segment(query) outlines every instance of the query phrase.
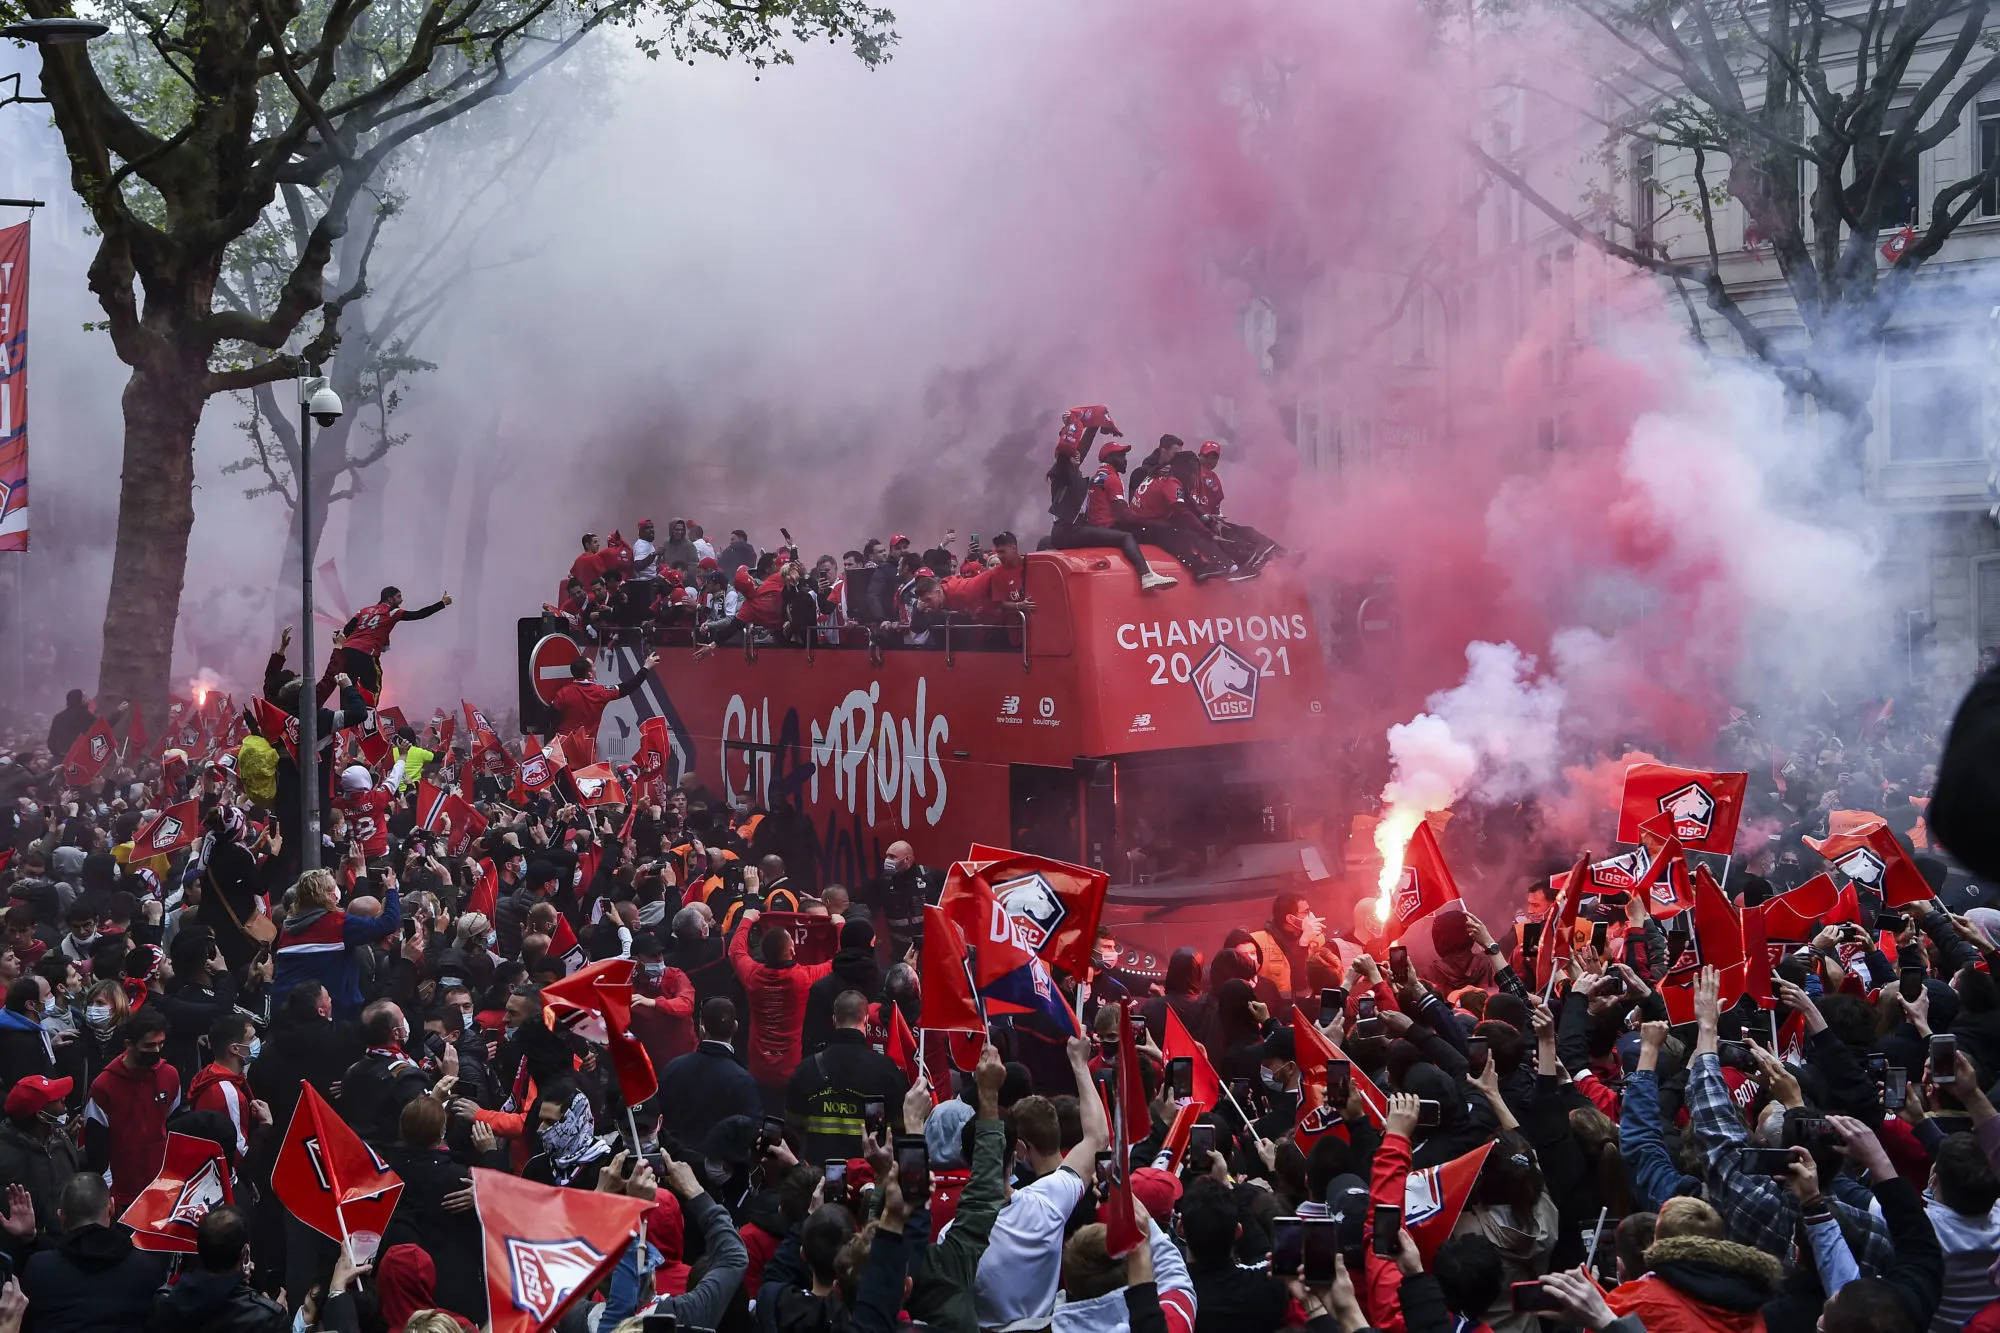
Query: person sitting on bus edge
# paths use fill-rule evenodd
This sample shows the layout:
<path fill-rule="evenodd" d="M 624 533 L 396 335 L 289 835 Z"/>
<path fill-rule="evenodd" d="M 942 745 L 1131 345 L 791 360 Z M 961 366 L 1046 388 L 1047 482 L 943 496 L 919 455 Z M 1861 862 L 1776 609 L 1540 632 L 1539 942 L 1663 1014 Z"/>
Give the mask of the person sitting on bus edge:
<path fill-rule="evenodd" d="M 555 732 L 563 744 L 565 756 L 573 766 L 584 766 L 595 762 L 596 738 L 604 710 L 612 701 L 627 697 L 638 690 L 660 659 L 658 652 L 650 652 L 640 670 L 615 689 L 594 683 L 594 654 L 580 654 L 570 665 L 571 679 L 556 690 L 549 704 L 556 714 Z"/>
<path fill-rule="evenodd" d="M 1033 613 L 1036 604 L 1026 596 L 1025 581 L 1026 567 L 1014 533 L 1003 532 L 993 537 L 993 549 L 998 561 L 990 566 L 977 567 L 977 572 L 946 580 L 943 585 L 943 605 L 948 610 L 962 613 L 986 624 L 1010 623 L 1010 612 Z"/>
<path fill-rule="evenodd" d="M 1132 470 L 1129 480 L 1129 491 L 1135 501 L 1140 490 L 1151 480 L 1167 473 L 1173 460 L 1185 446 L 1184 441 L 1178 436 L 1168 433 L 1161 436 L 1155 449 Z"/>
<path fill-rule="evenodd" d="M 712 619 L 699 630 L 697 637 L 703 640 L 695 650 L 695 660 L 701 660 L 711 655 L 719 644 L 733 640 L 740 634 L 758 628 L 776 632 L 783 626 L 783 604 L 786 590 L 797 586 L 803 578 L 803 569 L 795 562 L 787 562 L 760 583 L 753 583 L 747 570 L 738 569 L 734 587 L 743 596 L 733 613 Z"/>
<path fill-rule="evenodd" d="M 1245 571 L 1256 572 L 1274 555 L 1282 553 L 1280 545 L 1252 527 L 1223 520 L 1221 512 L 1225 494 L 1217 469 L 1222 451 L 1220 443 L 1209 439 L 1200 446 L 1197 457 L 1198 469 L 1193 484 L 1185 488 L 1187 500 L 1195 512 L 1209 527 L 1218 546 Z"/>
<path fill-rule="evenodd" d="M 1127 519 L 1117 524 L 1147 542 L 1163 547 L 1187 568 L 1198 582 L 1238 572 L 1234 563 L 1216 546 L 1207 529 L 1183 499 L 1185 485 L 1198 467 L 1193 457 L 1179 454 L 1166 468 L 1135 491 Z"/>
<path fill-rule="evenodd" d="M 1124 504 L 1123 486 L 1117 471 L 1110 469 L 1109 458 L 1129 453 L 1129 446 L 1115 441 L 1099 452 L 1105 463 L 1094 478 L 1085 479 L 1081 464 L 1101 428 L 1114 436 L 1119 433 L 1102 406 L 1066 411 L 1055 458 L 1047 475 L 1052 493 L 1049 510 L 1054 522 L 1048 545 L 1059 550 L 1106 546 L 1116 548 L 1139 575 L 1143 591 L 1175 586 L 1177 578 L 1152 571 L 1135 537 L 1112 526 Z"/>

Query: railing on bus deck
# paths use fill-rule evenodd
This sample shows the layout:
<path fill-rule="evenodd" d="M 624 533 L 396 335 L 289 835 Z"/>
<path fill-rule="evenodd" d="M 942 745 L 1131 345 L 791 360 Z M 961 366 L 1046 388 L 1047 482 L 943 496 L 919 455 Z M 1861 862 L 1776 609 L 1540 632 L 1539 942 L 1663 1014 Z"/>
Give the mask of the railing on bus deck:
<path fill-rule="evenodd" d="M 1021 656 L 1024 673 L 1031 672 L 1032 666 L 1030 650 L 1028 613 L 1010 607 L 1011 614 L 1019 618 L 1021 631 Z M 955 651 L 952 638 L 952 630 L 961 623 L 947 613 L 943 623 L 945 664 L 947 669 L 955 669 Z M 976 630 L 991 630 L 998 627 L 968 620 L 965 625 Z"/>

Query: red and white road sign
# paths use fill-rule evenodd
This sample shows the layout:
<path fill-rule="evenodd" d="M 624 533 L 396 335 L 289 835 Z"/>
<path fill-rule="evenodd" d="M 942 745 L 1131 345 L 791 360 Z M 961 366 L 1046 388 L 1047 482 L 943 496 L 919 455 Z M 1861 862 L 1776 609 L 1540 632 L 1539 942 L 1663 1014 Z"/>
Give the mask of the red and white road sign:
<path fill-rule="evenodd" d="M 531 652 L 529 665 L 534 690 L 544 704 L 552 706 L 556 690 L 572 679 L 571 664 L 583 654 L 573 639 L 561 634 L 549 634 L 538 641 Z"/>

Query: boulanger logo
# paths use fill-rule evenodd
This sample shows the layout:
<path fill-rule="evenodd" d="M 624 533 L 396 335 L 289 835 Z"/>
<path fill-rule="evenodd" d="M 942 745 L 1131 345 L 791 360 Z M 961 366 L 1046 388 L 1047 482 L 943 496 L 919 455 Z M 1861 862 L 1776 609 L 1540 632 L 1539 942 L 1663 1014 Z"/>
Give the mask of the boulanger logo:
<path fill-rule="evenodd" d="M 1203 658 L 1190 677 L 1211 723 L 1249 720 L 1255 716 L 1258 670 L 1228 646 L 1219 644 Z"/>

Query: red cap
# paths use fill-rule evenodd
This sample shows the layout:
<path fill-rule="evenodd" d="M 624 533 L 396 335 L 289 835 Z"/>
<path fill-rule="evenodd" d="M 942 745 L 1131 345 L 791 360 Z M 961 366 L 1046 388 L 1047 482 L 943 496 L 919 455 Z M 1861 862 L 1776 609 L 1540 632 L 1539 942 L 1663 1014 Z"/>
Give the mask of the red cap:
<path fill-rule="evenodd" d="M 1149 1165 L 1130 1172 L 1131 1189 L 1136 1199 L 1157 1222 L 1165 1223 L 1182 1194 L 1182 1185 L 1174 1175 Z M 1100 1205 L 1098 1215 L 1100 1220 L 1105 1220 L 1108 1204 Z"/>
<path fill-rule="evenodd" d="M 8 1094 L 4 1106 L 5 1115 L 24 1116 L 36 1113 L 53 1103 L 59 1102 L 68 1096 L 73 1086 L 73 1078 L 51 1079 L 37 1074 L 19 1080 Z"/>
<path fill-rule="evenodd" d="M 904 534 L 894 534 L 889 543 L 891 548 L 910 542 L 910 538 Z"/>
<path fill-rule="evenodd" d="M 736 569 L 733 582 L 736 589 L 744 591 L 754 591 L 756 583 L 747 566 L 740 566 Z"/>
<path fill-rule="evenodd" d="M 934 572 L 927 566 L 920 566 L 916 572 L 916 577 L 935 577 Z"/>
<path fill-rule="evenodd" d="M 1218 442 L 1210 440 L 1202 443 L 1198 451 L 1199 456 L 1219 455 L 1222 449 Z"/>
<path fill-rule="evenodd" d="M 698 568 L 704 570 L 714 570 L 719 569 L 719 563 L 715 557 L 710 556 L 708 557 L 702 557 L 698 563 Z"/>
<path fill-rule="evenodd" d="M 1126 454 L 1130 452 L 1131 446 L 1122 440 L 1114 440 L 1101 446 L 1099 450 L 1100 458 L 1118 454 Z"/>

